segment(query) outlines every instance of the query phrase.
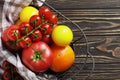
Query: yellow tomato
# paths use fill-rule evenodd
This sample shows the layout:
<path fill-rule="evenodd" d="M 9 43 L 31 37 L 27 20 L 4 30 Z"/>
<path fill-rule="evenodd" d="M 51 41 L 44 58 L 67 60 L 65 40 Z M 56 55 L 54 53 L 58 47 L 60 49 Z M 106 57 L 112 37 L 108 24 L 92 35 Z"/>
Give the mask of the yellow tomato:
<path fill-rule="evenodd" d="M 38 15 L 38 10 L 35 8 L 31 6 L 28 6 L 24 7 L 20 13 L 20 21 L 23 22 L 29 22 L 29 21 L 31 17 L 31 16 L 36 15 Z"/>
<path fill-rule="evenodd" d="M 55 44 L 57 44 L 59 46 L 65 46 L 70 44 L 70 43 L 73 39 L 73 32 L 72 31 L 68 26 L 64 25 L 60 25 L 56 27 L 53 29 L 52 36 L 52 38 Z"/>

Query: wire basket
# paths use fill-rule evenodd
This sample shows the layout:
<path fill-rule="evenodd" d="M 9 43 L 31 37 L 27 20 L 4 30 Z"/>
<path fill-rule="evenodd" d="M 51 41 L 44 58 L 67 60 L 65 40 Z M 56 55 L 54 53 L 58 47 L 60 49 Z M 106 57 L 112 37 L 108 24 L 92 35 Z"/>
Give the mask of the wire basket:
<path fill-rule="evenodd" d="M 44 5 L 50 8 L 53 12 L 57 14 L 59 19 L 59 24 L 64 24 L 68 26 L 72 29 L 74 37 L 74 38 L 71 44 L 70 44 L 74 51 L 76 56 L 75 58 L 75 62 L 74 63 L 70 69 L 62 73 L 54 73 L 50 71 L 50 73 L 48 70 L 47 74 L 54 74 L 58 79 L 59 80 L 85 80 L 89 79 L 89 78 L 92 74 L 93 70 L 94 72 L 95 64 L 94 59 L 90 52 L 89 51 L 89 47 L 87 38 L 84 32 L 79 25 L 72 21 L 68 18 L 65 16 L 60 12 L 47 3 L 40 0 L 38 0 L 44 4 L 42 5 Z M 85 73 L 85 70 L 87 63 L 88 58 L 90 60 L 91 58 L 91 65 L 89 65 L 90 69 L 89 67 L 89 72 L 86 73 L 87 75 L 82 74 Z M 37 6 L 35 1 L 34 3 L 33 1 L 32 5 L 34 5 L 34 6 L 39 8 L 38 4 Z M 49 78 L 48 80 L 50 80 Z"/>

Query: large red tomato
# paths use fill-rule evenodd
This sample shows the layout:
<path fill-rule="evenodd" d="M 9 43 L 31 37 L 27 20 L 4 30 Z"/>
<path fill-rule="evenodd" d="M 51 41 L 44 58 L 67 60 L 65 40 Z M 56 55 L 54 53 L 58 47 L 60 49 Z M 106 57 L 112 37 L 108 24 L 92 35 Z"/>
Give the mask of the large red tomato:
<path fill-rule="evenodd" d="M 52 51 L 51 50 L 47 44 L 41 41 L 37 42 L 36 42 L 32 44 L 29 48 L 25 48 L 22 53 L 22 60 L 25 65 L 30 69 L 35 72 L 44 72 L 45 71 L 51 66 L 53 59 Z"/>

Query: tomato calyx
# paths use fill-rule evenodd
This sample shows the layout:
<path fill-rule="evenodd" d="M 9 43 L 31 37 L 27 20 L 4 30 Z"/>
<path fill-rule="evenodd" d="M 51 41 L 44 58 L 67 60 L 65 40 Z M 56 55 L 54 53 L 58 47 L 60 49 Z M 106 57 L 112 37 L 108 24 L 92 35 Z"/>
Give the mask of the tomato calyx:
<path fill-rule="evenodd" d="M 42 60 L 44 63 L 45 61 L 42 56 L 42 55 L 45 51 L 46 50 L 39 51 L 35 49 L 33 49 L 35 54 L 33 55 L 32 60 L 36 62 L 34 63 L 37 63 L 37 61 Z"/>

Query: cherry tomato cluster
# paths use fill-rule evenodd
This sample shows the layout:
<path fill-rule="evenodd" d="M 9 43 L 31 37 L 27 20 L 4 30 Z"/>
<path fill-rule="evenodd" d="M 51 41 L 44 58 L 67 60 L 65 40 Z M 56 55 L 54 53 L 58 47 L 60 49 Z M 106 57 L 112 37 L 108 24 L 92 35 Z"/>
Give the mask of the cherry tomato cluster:
<path fill-rule="evenodd" d="M 20 73 L 17 72 L 17 68 L 6 60 L 4 62 L 3 60 L 2 67 L 4 70 L 3 77 L 2 75 L 3 80 L 24 80 L 24 78 L 18 74 Z"/>
<path fill-rule="evenodd" d="M 40 8 L 39 9 L 39 15 L 34 15 L 30 18 L 29 22 L 21 22 L 20 25 L 12 25 L 7 29 L 3 32 L 2 39 L 5 44 L 6 44 L 7 48 L 9 48 L 9 50 L 16 51 L 22 48 L 26 48 L 30 46 L 33 42 L 40 41 L 42 41 L 50 45 L 52 43 L 51 34 L 52 31 L 55 26 L 57 25 L 58 19 L 57 15 L 51 11 L 48 7 L 44 6 Z"/>

